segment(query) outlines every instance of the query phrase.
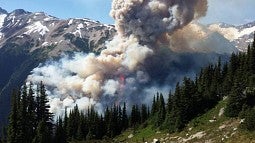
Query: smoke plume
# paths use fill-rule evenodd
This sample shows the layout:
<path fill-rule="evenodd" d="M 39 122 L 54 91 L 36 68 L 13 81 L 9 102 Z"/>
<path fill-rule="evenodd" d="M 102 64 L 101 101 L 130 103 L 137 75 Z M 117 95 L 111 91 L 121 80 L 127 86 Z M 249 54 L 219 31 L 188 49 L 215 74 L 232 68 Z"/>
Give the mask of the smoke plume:
<path fill-rule="evenodd" d="M 178 81 L 185 75 L 194 75 L 196 70 L 200 67 L 199 60 L 194 60 L 188 55 L 176 55 L 170 49 L 165 47 L 160 41 L 164 41 L 166 35 L 171 35 L 177 30 L 184 27 L 193 20 L 205 15 L 207 10 L 207 0 L 113 0 L 110 14 L 115 20 L 115 25 L 117 30 L 117 34 L 112 41 L 106 42 L 106 49 L 102 50 L 99 56 L 92 53 L 85 54 L 83 53 L 77 53 L 71 56 L 64 56 L 60 61 L 50 61 L 35 68 L 28 77 L 26 81 L 31 81 L 35 83 L 42 81 L 46 85 L 50 100 L 51 112 L 60 115 L 65 108 L 72 108 L 77 104 L 80 109 L 85 109 L 90 106 L 95 106 L 95 108 L 102 111 L 104 106 L 126 101 L 128 104 L 145 102 L 151 99 L 151 95 L 151 91 L 160 90 L 168 92 L 169 88 Z"/>
<path fill-rule="evenodd" d="M 173 33 L 177 29 L 181 28 L 191 22 L 194 18 L 198 18 L 205 15 L 207 10 L 207 0 L 114 0 L 112 5 L 112 9 L 110 14 L 115 20 L 116 28 L 119 34 L 125 37 L 130 37 L 128 36 L 133 35 L 138 38 L 140 43 L 153 43 L 165 33 Z"/>

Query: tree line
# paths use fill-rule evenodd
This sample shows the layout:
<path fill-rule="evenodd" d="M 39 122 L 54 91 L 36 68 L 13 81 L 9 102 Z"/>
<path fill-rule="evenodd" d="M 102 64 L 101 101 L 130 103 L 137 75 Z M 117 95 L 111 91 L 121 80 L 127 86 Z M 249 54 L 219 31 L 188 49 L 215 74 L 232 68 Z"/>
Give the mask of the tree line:
<path fill-rule="evenodd" d="M 140 107 L 137 105 L 132 105 L 132 109 L 130 114 L 127 113 L 126 103 L 124 102 L 122 107 L 119 105 L 113 105 L 113 107 L 106 107 L 103 115 L 98 113 L 93 107 L 88 108 L 87 111 L 80 111 L 76 105 L 73 110 L 72 109 L 68 115 L 66 111 L 64 117 L 65 118 L 58 118 L 55 129 L 55 133 L 53 141 L 56 142 L 64 143 L 68 141 L 95 140 L 108 140 L 120 134 L 124 131 L 129 128 L 134 128 L 145 122 L 149 117 L 150 112 L 148 107 L 145 104 Z"/>
<path fill-rule="evenodd" d="M 31 82 L 28 87 L 25 83 L 20 90 L 13 90 L 12 94 L 11 111 L 9 118 L 9 125 L 8 125 L 6 138 L 3 137 L 2 142 L 15 143 L 52 143 L 50 142 L 66 143 L 70 141 L 95 140 L 110 139 L 120 134 L 128 128 L 136 127 L 147 120 L 150 113 L 149 108 L 145 105 L 140 106 L 136 105 L 132 106 L 131 114 L 128 114 L 125 101 L 122 106 L 118 105 L 114 105 L 106 108 L 103 114 L 100 114 L 95 110 L 93 106 L 89 107 L 86 111 L 80 111 L 77 105 L 70 111 L 65 110 L 64 118 L 59 117 L 57 121 L 53 121 L 53 114 L 49 112 L 48 100 L 45 88 L 42 82 L 38 85 L 34 85 Z"/>

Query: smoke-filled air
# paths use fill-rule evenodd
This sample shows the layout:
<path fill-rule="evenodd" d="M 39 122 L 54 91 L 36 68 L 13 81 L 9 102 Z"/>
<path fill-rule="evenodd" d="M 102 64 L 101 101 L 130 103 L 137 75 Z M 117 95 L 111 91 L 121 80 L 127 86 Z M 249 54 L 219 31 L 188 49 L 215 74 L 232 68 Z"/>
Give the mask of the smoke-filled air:
<path fill-rule="evenodd" d="M 70 109 L 77 104 L 80 109 L 86 109 L 90 106 L 94 106 L 99 112 L 103 110 L 105 106 L 125 102 L 129 105 L 136 103 L 143 103 L 149 101 L 157 91 L 163 92 L 167 92 L 185 75 L 194 75 L 196 70 L 200 68 L 203 63 L 199 58 L 193 59 L 187 54 L 176 55 L 165 43 L 171 43 L 168 37 L 175 33 L 175 31 L 184 27 L 192 21 L 197 19 L 205 15 L 207 10 L 207 0 L 113 0 L 110 14 L 115 20 L 115 25 L 117 32 L 116 36 L 110 41 L 106 41 L 106 49 L 102 50 L 99 56 L 93 53 L 76 53 L 71 56 L 65 56 L 61 59 L 57 61 L 50 61 L 35 68 L 28 77 L 27 81 L 37 83 L 42 81 L 46 86 L 50 100 L 51 112 L 60 115 L 66 108 Z"/>

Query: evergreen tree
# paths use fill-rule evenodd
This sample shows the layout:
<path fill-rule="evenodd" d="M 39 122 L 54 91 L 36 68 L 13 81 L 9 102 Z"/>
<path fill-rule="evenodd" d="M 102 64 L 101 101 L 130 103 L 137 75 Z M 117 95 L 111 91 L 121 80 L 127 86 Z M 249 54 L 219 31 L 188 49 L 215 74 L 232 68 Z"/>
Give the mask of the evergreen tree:
<path fill-rule="evenodd" d="M 27 106 L 27 118 L 28 128 L 27 133 L 26 133 L 28 138 L 27 139 L 26 138 L 27 142 L 32 142 L 33 138 L 34 135 L 35 137 L 35 130 L 37 125 L 36 122 L 36 106 L 34 93 L 33 89 L 33 85 L 31 82 L 28 89 Z"/>
<path fill-rule="evenodd" d="M 66 132 L 67 130 L 68 122 L 67 109 L 65 108 L 64 118 L 63 127 Z"/>
<path fill-rule="evenodd" d="M 20 102 L 17 100 L 17 96 L 20 96 L 16 90 L 13 90 L 12 94 L 11 107 L 11 112 L 9 118 L 8 133 L 7 138 L 7 142 L 10 143 L 18 143 L 19 141 L 17 140 L 18 128 L 17 122 L 18 120 L 18 111 L 17 102 Z"/>
<path fill-rule="evenodd" d="M 154 95 L 152 104 L 151 113 L 153 116 L 157 111 L 157 105 L 155 97 L 155 95 Z"/>
<path fill-rule="evenodd" d="M 70 112 L 67 125 L 67 134 L 69 138 L 69 140 L 73 140 L 77 138 L 77 134 L 79 122 L 80 117 L 79 113 L 80 115 L 79 110 L 77 104 L 71 112 Z"/>
<path fill-rule="evenodd" d="M 168 95 L 167 106 L 167 110 L 166 108 L 167 113 L 170 113 L 172 108 L 173 102 L 172 104 L 173 101 L 172 100 L 173 96 L 171 90 Z"/>
<path fill-rule="evenodd" d="M 122 130 L 126 130 L 128 127 L 128 116 L 126 110 L 126 104 L 125 101 L 123 106 L 122 113 Z"/>
<path fill-rule="evenodd" d="M 166 114 L 165 103 L 164 99 L 162 94 L 160 94 L 159 101 L 158 100 L 159 104 L 159 108 L 157 120 L 157 125 L 158 127 L 164 122 Z"/>
<path fill-rule="evenodd" d="M 8 132 L 6 127 L 4 125 L 1 130 L 0 143 L 5 143 L 9 140 L 7 138 L 8 136 Z"/>
<path fill-rule="evenodd" d="M 63 127 L 62 119 L 60 117 L 57 122 L 55 134 L 54 138 L 54 142 L 57 143 L 67 143 L 66 135 L 65 131 Z"/>
<path fill-rule="evenodd" d="M 36 108 L 37 112 L 37 121 L 45 120 L 50 128 L 51 131 L 51 129 L 50 124 L 52 120 L 52 115 L 49 111 L 50 106 L 48 104 L 49 101 L 48 101 L 45 87 L 42 82 L 41 82 L 39 86 L 39 92 L 37 96 L 37 104 L 36 102 L 37 106 Z"/>
<path fill-rule="evenodd" d="M 130 126 L 133 127 L 137 126 L 137 117 L 138 119 L 137 114 L 137 110 L 136 105 L 133 105 L 132 107 L 130 119 Z"/>
<path fill-rule="evenodd" d="M 242 128 L 249 131 L 255 131 L 255 109 L 251 108 L 247 109 L 245 114 L 245 118 L 244 122 L 240 125 L 241 127 Z"/>
<path fill-rule="evenodd" d="M 237 83 L 235 83 L 235 84 L 228 97 L 229 97 L 225 112 L 225 115 L 229 117 L 237 117 L 240 112 L 242 109 L 243 104 L 244 100 L 243 90 L 242 90 L 241 86 Z"/>
<path fill-rule="evenodd" d="M 148 119 L 147 106 L 144 104 L 142 104 L 141 111 L 141 123 L 143 123 Z"/>
<path fill-rule="evenodd" d="M 52 135 L 52 127 L 53 129 L 52 120 L 52 113 L 49 112 L 50 105 L 49 107 L 48 102 L 49 102 L 48 100 L 45 87 L 42 82 L 41 82 L 38 87 L 38 89 L 36 97 L 36 121 L 39 123 L 35 123 L 39 126 L 40 121 L 41 122 L 46 122 L 42 124 L 48 126 L 42 129 L 47 129 L 47 130 L 49 133 L 49 135 Z M 51 140 L 51 136 L 49 139 L 48 137 L 48 141 Z"/>
<path fill-rule="evenodd" d="M 41 120 L 38 125 L 36 132 L 36 134 L 33 140 L 33 143 L 49 143 L 51 142 L 51 138 L 50 131 L 48 128 L 46 120 Z"/>
<path fill-rule="evenodd" d="M 27 122 L 29 119 L 27 117 L 28 112 L 27 111 L 28 104 L 27 103 L 27 86 L 25 85 L 24 84 L 21 90 L 21 98 L 19 108 L 18 114 L 18 118 L 19 118 L 17 122 L 18 126 L 17 140 L 21 143 L 25 143 L 28 141 L 25 139 L 29 138 L 27 134 L 28 126 L 29 126 Z"/>

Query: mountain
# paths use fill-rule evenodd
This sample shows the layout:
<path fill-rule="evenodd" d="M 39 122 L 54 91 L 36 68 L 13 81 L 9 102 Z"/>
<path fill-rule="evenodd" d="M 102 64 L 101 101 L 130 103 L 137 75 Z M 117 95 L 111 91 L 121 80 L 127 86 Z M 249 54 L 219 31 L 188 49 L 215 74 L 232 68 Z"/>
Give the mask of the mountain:
<path fill-rule="evenodd" d="M 225 37 L 230 43 L 234 44 L 236 48 L 237 48 L 241 51 L 246 51 L 247 45 L 253 41 L 253 37 L 255 30 L 255 21 L 250 23 L 238 26 L 236 26 L 224 23 L 219 23 L 208 25 L 208 29 L 212 31 L 217 32 Z"/>
<path fill-rule="evenodd" d="M 71 19 L 65 20 L 54 17 L 41 12 L 33 13 L 20 9 L 15 10 L 9 13 L 0 7 L 0 76 L 1 74 L 0 83 L 0 125 L 8 120 L 2 118 L 7 116 L 9 111 L 10 101 L 10 93 L 12 88 L 18 87 L 23 83 L 30 71 L 41 63 L 42 63 L 49 59 L 58 58 L 64 53 L 70 53 L 82 51 L 85 52 L 93 52 L 97 53 L 104 48 L 104 44 L 107 39 L 110 39 L 114 36 L 115 32 L 114 26 L 110 25 L 102 24 L 99 22 L 84 18 L 82 19 Z"/>

